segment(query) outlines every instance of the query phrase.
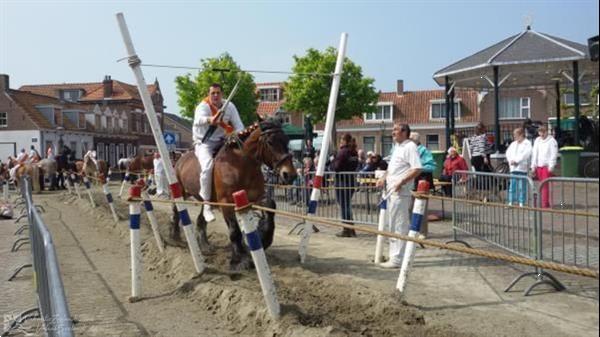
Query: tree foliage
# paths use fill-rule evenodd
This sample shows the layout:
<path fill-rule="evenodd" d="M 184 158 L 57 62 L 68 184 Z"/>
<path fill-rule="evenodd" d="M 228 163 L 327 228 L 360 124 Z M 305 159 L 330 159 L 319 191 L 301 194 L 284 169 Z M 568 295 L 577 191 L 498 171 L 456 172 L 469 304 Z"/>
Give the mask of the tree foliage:
<path fill-rule="evenodd" d="M 196 106 L 207 96 L 211 83 L 220 83 L 223 88 L 223 99 L 226 99 L 237 81 L 240 68 L 234 60 L 227 52 L 216 58 L 209 58 L 201 60 L 201 70 L 194 76 L 189 73 L 183 76 L 179 76 L 175 79 L 178 98 L 178 103 L 181 108 L 180 115 L 193 119 Z M 246 126 L 256 120 L 255 114 L 257 105 L 256 87 L 253 76 L 247 73 L 241 73 L 242 77 L 237 92 L 232 100 L 239 112 L 241 118 Z M 213 71 L 216 69 L 229 69 L 237 71 L 225 72 Z"/>
<path fill-rule="evenodd" d="M 300 74 L 307 73 L 334 73 L 337 56 L 337 49 L 330 47 L 323 52 L 310 48 L 303 57 L 294 56 L 295 64 L 292 71 L 297 75 L 292 75 L 286 83 L 285 90 L 286 101 L 284 108 L 289 111 L 299 111 L 311 115 L 313 122 L 320 122 L 325 121 L 332 82 L 331 76 L 312 75 L 308 76 Z M 361 67 L 355 64 L 349 59 L 345 57 L 335 115 L 335 120 L 348 119 L 354 116 L 360 116 L 366 112 L 373 112 L 378 98 L 378 94 L 373 87 L 374 79 L 363 76 Z"/>

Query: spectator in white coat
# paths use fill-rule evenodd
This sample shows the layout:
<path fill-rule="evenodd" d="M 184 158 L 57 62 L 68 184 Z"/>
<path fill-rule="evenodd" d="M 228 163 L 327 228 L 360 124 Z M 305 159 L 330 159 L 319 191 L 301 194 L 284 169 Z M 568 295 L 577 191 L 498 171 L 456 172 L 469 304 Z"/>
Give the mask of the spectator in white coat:
<path fill-rule="evenodd" d="M 163 160 L 161 159 L 160 155 L 157 151 L 154 155 L 153 163 L 154 171 L 154 178 L 156 186 L 157 186 L 156 195 L 157 198 L 164 197 L 168 198 L 166 174 Z"/>
<path fill-rule="evenodd" d="M 526 139 L 524 130 L 521 128 L 516 128 L 513 133 L 513 140 L 506 152 L 506 158 L 509 164 L 510 172 L 516 178 L 511 178 L 508 193 L 508 204 L 512 205 L 518 202 L 519 206 L 524 206 L 526 202 L 527 192 L 527 177 L 529 165 L 532 153 L 532 146 L 530 141 Z"/>
<path fill-rule="evenodd" d="M 556 140 L 550 135 L 548 133 L 547 127 L 543 125 L 538 128 L 539 137 L 534 142 L 532 153 L 531 169 L 535 174 L 537 178 L 541 181 L 551 177 L 556 166 L 558 153 L 558 145 Z M 548 184 L 544 184 L 541 191 L 541 196 L 542 208 L 550 208 L 550 192 Z"/>

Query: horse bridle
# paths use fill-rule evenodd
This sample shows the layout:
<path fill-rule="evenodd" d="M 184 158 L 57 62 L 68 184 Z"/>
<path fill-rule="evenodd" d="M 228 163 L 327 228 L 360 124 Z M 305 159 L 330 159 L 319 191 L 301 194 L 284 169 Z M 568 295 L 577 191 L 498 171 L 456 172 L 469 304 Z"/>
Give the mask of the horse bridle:
<path fill-rule="evenodd" d="M 279 170 L 279 167 L 287 160 L 292 157 L 292 154 L 288 153 L 286 153 L 286 154 L 280 157 L 275 163 L 271 163 L 270 168 L 276 172 L 280 171 Z M 261 132 L 260 138 L 261 138 L 266 135 L 272 134 L 278 132 L 282 132 L 284 131 L 280 128 L 272 128 Z"/>

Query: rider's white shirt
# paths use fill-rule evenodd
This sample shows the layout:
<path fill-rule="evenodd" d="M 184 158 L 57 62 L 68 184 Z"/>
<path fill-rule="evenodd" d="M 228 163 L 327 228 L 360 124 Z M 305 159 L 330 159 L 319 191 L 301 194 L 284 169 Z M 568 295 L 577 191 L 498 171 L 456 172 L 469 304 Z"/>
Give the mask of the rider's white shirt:
<path fill-rule="evenodd" d="M 212 115 L 209 105 L 202 101 L 195 109 L 193 127 L 193 139 L 194 143 L 199 144 L 209 128 L 208 120 Z M 231 101 L 227 107 L 223 115 L 223 121 L 232 125 L 235 132 L 243 131 L 244 127 L 236 107 Z M 218 143 L 226 136 L 222 127 L 217 126 L 216 130 L 209 139 L 209 142 Z"/>
<path fill-rule="evenodd" d="M 16 158 L 16 160 L 20 162 L 21 161 L 25 158 L 26 154 L 25 152 L 21 152 Z"/>

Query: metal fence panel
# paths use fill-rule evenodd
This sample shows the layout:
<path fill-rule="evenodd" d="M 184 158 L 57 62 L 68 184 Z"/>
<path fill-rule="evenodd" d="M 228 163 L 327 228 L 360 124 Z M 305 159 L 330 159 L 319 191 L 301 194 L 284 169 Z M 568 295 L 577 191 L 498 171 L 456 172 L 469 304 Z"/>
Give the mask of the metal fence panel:
<path fill-rule="evenodd" d="M 540 218 L 541 238 L 541 259 L 567 264 L 599 269 L 598 257 L 599 251 L 599 220 L 598 216 L 599 210 L 599 179 L 552 177 L 540 183 L 539 190 L 540 199 L 538 203 L 538 207 L 548 206 L 554 209 L 569 210 L 574 214 L 555 214 L 541 212 Z M 548 199 L 544 206 L 545 192 Z"/>

